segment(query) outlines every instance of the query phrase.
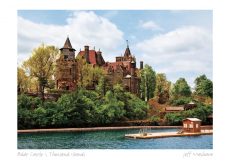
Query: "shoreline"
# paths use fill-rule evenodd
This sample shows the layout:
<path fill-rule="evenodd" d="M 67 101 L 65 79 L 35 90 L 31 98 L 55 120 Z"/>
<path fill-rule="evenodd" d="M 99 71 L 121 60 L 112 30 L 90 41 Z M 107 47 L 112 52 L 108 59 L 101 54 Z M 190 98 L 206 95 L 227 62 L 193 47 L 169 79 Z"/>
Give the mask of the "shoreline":
<path fill-rule="evenodd" d="M 28 133 L 43 133 L 60 132 L 73 132 L 90 131 L 101 131 L 114 130 L 118 130 L 135 129 L 140 129 L 144 128 L 151 129 L 179 129 L 183 127 L 181 126 L 125 126 L 121 127 L 99 127 L 81 128 L 62 128 L 44 129 L 35 129 L 17 130 L 18 135 L 19 134 Z M 200 126 L 203 128 L 209 128 L 213 126 L 211 126 Z"/>

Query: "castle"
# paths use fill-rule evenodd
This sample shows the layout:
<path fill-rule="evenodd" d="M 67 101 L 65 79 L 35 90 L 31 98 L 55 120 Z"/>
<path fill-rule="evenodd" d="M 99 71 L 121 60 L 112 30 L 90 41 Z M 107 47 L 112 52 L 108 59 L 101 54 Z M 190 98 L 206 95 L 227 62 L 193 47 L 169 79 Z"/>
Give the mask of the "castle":
<path fill-rule="evenodd" d="M 140 69 L 136 68 L 136 58 L 132 55 L 128 44 L 123 56 L 117 56 L 115 62 L 105 62 L 101 51 L 89 50 L 89 46 L 85 46 L 83 51 L 80 50 L 75 58 L 75 50 L 72 46 L 68 36 L 63 47 L 60 49 L 61 53 L 60 58 L 56 62 L 56 88 L 62 90 L 68 90 L 72 91 L 76 89 L 79 75 L 77 57 L 81 57 L 85 59 L 86 63 L 91 64 L 93 67 L 96 66 L 103 68 L 106 74 L 106 77 L 113 86 L 117 83 L 121 83 L 123 85 L 124 89 L 134 94 L 139 95 L 140 76 L 138 78 L 137 72 L 143 68 L 143 61 L 140 62 Z"/>

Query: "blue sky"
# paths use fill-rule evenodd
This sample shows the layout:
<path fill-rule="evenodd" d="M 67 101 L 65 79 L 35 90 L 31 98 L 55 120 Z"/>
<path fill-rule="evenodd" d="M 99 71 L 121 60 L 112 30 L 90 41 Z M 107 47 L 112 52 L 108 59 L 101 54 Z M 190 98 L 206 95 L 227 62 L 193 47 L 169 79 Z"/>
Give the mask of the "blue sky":
<path fill-rule="evenodd" d="M 106 61 L 114 61 L 116 56 L 123 54 L 126 46 L 126 40 L 129 40 L 131 52 L 136 56 L 138 63 L 141 59 L 146 63 L 152 66 L 157 73 L 164 72 L 170 81 L 175 82 L 178 78 L 183 77 L 193 86 L 193 82 L 196 77 L 202 74 L 206 74 L 212 80 L 212 11 L 208 10 L 173 10 L 169 11 L 163 10 L 105 10 L 87 11 L 41 10 L 18 10 L 18 63 L 20 64 L 31 55 L 31 51 L 42 43 L 62 47 L 68 34 L 73 46 L 76 50 L 83 49 L 84 45 L 89 45 L 98 49 L 100 48 Z"/>

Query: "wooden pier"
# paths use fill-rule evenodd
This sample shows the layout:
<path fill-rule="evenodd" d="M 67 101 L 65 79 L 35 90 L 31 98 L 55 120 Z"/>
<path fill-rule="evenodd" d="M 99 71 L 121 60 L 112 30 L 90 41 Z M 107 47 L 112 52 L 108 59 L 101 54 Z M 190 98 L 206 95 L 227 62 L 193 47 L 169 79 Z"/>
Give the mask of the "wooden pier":
<path fill-rule="evenodd" d="M 213 130 L 201 130 L 201 132 L 192 133 L 186 132 L 177 132 L 179 131 L 173 132 L 168 132 L 148 133 L 144 133 L 130 134 L 126 134 L 125 137 L 130 138 L 139 139 L 143 139 L 160 138 L 175 137 L 192 136 L 207 135 L 211 135 L 213 134 Z"/>

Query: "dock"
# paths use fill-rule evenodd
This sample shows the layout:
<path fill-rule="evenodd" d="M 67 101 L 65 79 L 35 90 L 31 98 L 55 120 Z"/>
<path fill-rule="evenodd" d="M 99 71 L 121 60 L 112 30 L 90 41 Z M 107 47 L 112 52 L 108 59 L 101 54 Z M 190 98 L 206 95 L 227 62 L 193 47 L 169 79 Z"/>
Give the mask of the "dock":
<path fill-rule="evenodd" d="M 144 139 L 161 138 L 175 137 L 192 136 L 207 135 L 211 135 L 213 134 L 213 130 L 201 130 L 201 132 L 190 133 L 188 132 L 177 132 L 179 131 L 173 132 L 166 132 L 150 133 L 145 133 L 129 134 L 125 134 L 125 137 L 129 138 L 140 139 Z"/>

